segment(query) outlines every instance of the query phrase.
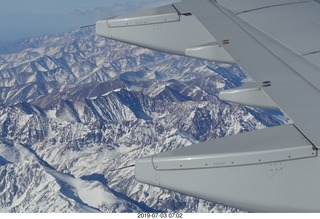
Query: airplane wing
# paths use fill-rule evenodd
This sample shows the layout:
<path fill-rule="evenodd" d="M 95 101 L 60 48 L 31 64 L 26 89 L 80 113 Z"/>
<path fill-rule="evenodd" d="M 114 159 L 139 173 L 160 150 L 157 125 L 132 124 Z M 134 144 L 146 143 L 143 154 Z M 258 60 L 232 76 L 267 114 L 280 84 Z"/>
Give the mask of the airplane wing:
<path fill-rule="evenodd" d="M 240 104 L 265 108 L 280 108 L 293 120 L 294 124 L 278 127 L 268 128 L 195 145 L 185 148 L 140 159 L 136 163 L 136 179 L 142 182 L 212 201 L 240 208 L 256 211 L 289 212 L 320 212 L 320 193 L 318 187 L 320 181 L 318 149 L 320 145 L 319 115 L 320 107 L 320 1 L 299 0 L 184 0 L 182 2 L 134 13 L 128 16 L 118 17 L 97 22 L 96 31 L 98 35 L 145 47 L 182 55 L 200 58 L 219 62 L 239 64 L 252 78 L 255 82 L 254 86 L 238 88 L 221 92 L 220 99 Z"/>

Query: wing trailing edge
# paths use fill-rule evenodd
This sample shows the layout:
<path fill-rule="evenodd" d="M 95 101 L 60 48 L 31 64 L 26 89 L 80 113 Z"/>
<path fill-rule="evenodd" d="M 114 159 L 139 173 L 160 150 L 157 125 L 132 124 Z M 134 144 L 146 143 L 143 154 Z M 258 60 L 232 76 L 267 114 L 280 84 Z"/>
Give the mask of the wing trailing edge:
<path fill-rule="evenodd" d="M 229 63 L 236 63 L 233 59 L 223 47 L 223 44 L 228 41 L 218 42 L 197 19 L 192 13 L 188 12 L 182 13 L 178 11 L 174 5 L 168 5 L 160 7 L 141 11 L 126 16 L 118 17 L 97 21 L 96 26 L 96 33 L 97 35 L 147 48 L 159 50 L 171 53 L 205 59 L 218 62 Z"/>
<path fill-rule="evenodd" d="M 222 100 L 229 102 L 243 105 L 256 107 L 261 108 L 276 110 L 279 110 L 279 106 L 259 87 L 253 84 L 247 84 L 237 88 L 225 90 L 220 92 L 218 96 Z M 263 86 L 270 86 L 270 82 L 266 81 Z"/>
<path fill-rule="evenodd" d="M 249 210 L 278 212 L 285 211 L 319 211 L 318 196 L 312 192 L 318 185 L 317 181 L 312 182 L 309 176 L 310 172 L 316 171 L 319 164 L 319 159 L 315 159 L 317 152 L 311 143 L 292 125 L 287 125 L 249 132 L 194 145 L 180 149 L 166 152 L 153 156 L 140 159 L 136 161 L 135 177 L 139 181 L 200 198 Z M 308 175 L 308 183 L 303 182 Z M 304 186 L 309 186 L 308 190 L 303 190 Z M 301 206 L 301 202 L 305 202 L 305 206 Z"/>
<path fill-rule="evenodd" d="M 98 21 L 96 25 L 97 35 L 140 46 L 176 54 L 190 56 L 218 62 L 237 63 L 249 74 L 256 83 L 256 87 L 242 87 L 222 92 L 218 95 L 223 100 L 240 104 L 274 109 L 279 107 L 294 121 L 294 125 L 269 128 L 228 137 L 149 157 L 139 159 L 136 163 L 136 179 L 139 181 L 204 199 L 244 209 L 256 211 L 289 212 L 319 212 L 319 171 L 320 161 L 317 148 L 320 148 L 318 115 L 320 110 L 319 91 L 320 86 L 318 45 L 320 31 L 313 25 L 319 25 L 319 4 L 308 0 L 268 0 L 264 1 L 244 0 L 235 1 L 229 0 L 207 1 L 183 0 L 181 3 L 142 11 L 126 16 Z M 312 50 L 306 50 L 310 46 Z"/>

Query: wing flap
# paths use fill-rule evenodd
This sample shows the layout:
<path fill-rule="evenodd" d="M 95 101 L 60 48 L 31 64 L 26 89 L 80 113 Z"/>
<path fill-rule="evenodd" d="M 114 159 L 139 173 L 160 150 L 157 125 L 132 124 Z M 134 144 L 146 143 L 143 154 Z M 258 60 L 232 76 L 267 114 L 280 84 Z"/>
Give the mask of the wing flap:
<path fill-rule="evenodd" d="M 320 15 L 316 13 L 308 15 L 307 4 L 319 8 L 318 4 L 307 0 L 241 0 L 237 1 L 225 0 L 184 0 L 180 3 L 161 8 L 135 13 L 127 17 L 113 18 L 97 22 L 96 29 L 98 35 L 145 47 L 182 55 L 186 55 L 215 61 L 237 63 L 255 80 L 257 87 L 250 89 L 241 87 L 221 94 L 222 98 L 236 103 L 262 106 L 272 108 L 278 106 L 294 121 L 294 125 L 289 125 L 250 132 L 195 145 L 185 148 L 137 160 L 136 165 L 136 180 L 209 200 L 241 208 L 268 211 L 319 211 L 319 193 L 313 192 L 318 190 L 319 178 L 317 173 L 320 161 L 317 154 L 320 147 L 319 131 L 320 91 L 319 63 L 318 48 L 303 50 L 305 44 L 311 48 L 319 40 L 315 36 L 306 44 L 299 34 L 288 40 L 291 34 L 300 32 L 294 25 L 290 33 L 284 30 L 278 31 L 280 25 L 266 25 L 272 29 L 267 31 L 265 24 L 269 24 L 268 16 L 274 16 L 276 7 L 285 7 L 290 14 L 287 18 L 295 18 L 289 6 L 300 4 L 302 10 L 296 10 L 302 18 L 296 24 L 312 33 L 318 33 L 317 30 L 309 31 L 314 26 L 319 26 Z M 262 14 L 267 18 L 256 17 L 254 11 L 267 9 L 274 12 Z M 283 21 L 283 19 L 273 19 L 273 23 Z M 306 21 L 307 25 L 302 24 Z"/>
<path fill-rule="evenodd" d="M 173 4 L 152 9 L 145 10 L 125 16 L 117 17 L 99 21 L 96 24 L 96 34 L 105 37 L 132 44 L 144 47 L 181 55 L 186 55 L 198 58 L 206 59 L 218 62 L 231 63 L 235 63 L 235 62 L 225 49 L 221 46 L 224 42 L 218 42 L 191 13 L 178 11 Z"/>
<path fill-rule="evenodd" d="M 278 162 L 317 156 L 312 144 L 292 125 L 286 125 L 254 131 L 218 139 L 212 141 L 201 143 L 180 149 L 161 153 L 152 157 L 151 159 L 155 170 L 179 170 L 201 168 L 208 168 L 227 167 L 258 164 L 273 162 Z M 139 172 L 140 165 L 138 160 L 137 163 L 136 172 Z"/>
<path fill-rule="evenodd" d="M 146 10 L 129 15 L 125 17 L 119 17 L 98 21 L 96 25 L 96 34 L 102 36 L 128 43 L 144 47 L 168 52 L 177 54 L 184 55 L 187 48 L 210 43 L 216 43 L 215 39 L 202 25 L 193 15 L 184 15 L 177 11 L 172 5 L 169 5 L 153 9 Z"/>
<path fill-rule="evenodd" d="M 190 10 L 211 34 L 219 41 L 225 39 L 229 39 L 229 44 L 224 45 L 225 49 L 250 76 L 265 93 L 293 120 L 295 125 L 316 147 L 320 148 L 320 143 L 319 132 L 317 128 L 319 123 L 320 101 L 320 86 L 319 67 L 288 47 L 277 39 L 266 34 L 264 29 L 258 29 L 218 3 L 213 1 L 201 1 L 201 4 L 196 1 L 186 0 L 181 3 L 174 4 L 178 9 L 184 11 Z M 313 4 L 315 8 L 320 6 L 313 2 L 306 1 L 298 4 L 303 8 L 307 5 Z M 312 14 L 313 18 L 315 22 L 320 19 L 320 14 Z M 299 12 L 308 17 L 306 9 Z M 269 87 L 264 87 L 264 82 L 270 82 Z M 287 34 L 288 39 L 293 34 Z M 296 29 L 298 35 L 299 29 Z M 280 6 L 285 8 L 288 6 Z M 272 12 L 269 16 L 273 16 Z M 318 22 L 313 23 L 318 25 Z M 269 27 L 273 26 L 271 23 Z"/>
<path fill-rule="evenodd" d="M 251 106 L 260 108 L 273 109 L 277 110 L 279 107 L 278 105 L 274 103 L 272 99 L 268 97 L 262 89 L 254 85 L 249 84 L 241 87 L 236 88 L 222 91 L 218 94 L 220 99 L 225 101 L 243 105 Z M 263 86 L 266 87 L 271 86 L 270 81 L 266 81 Z"/>
<path fill-rule="evenodd" d="M 313 146 L 293 125 L 288 125 L 249 132 L 194 145 L 180 149 L 166 152 L 150 157 L 142 158 L 136 161 L 135 170 L 135 177 L 139 182 L 146 183 L 218 203 L 250 210 L 261 211 L 286 211 L 318 211 L 318 194 L 314 192 L 318 187 L 318 180 L 314 173 L 318 169 L 319 161 L 317 153 Z"/>
<path fill-rule="evenodd" d="M 177 22 L 181 19 L 176 9 L 171 5 L 166 5 L 168 6 L 164 6 L 156 8 L 140 11 L 129 14 L 125 16 L 116 17 L 116 18 L 107 19 L 107 23 L 108 27 L 112 28 L 121 27 L 133 26 L 148 25 L 164 23 L 173 22 Z"/>
<path fill-rule="evenodd" d="M 209 43 L 211 44 L 202 45 L 190 48 L 187 48 L 185 51 L 185 55 L 192 57 L 197 58 L 208 60 L 211 60 L 216 62 L 227 63 L 236 63 L 236 62 L 230 55 L 220 44 L 216 43 Z"/>

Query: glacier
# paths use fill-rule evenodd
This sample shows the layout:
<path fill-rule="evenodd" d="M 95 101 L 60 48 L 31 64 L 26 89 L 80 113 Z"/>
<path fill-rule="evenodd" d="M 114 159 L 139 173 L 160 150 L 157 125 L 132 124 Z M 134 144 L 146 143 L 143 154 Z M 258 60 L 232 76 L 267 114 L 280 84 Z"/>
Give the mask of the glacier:
<path fill-rule="evenodd" d="M 0 47 L 0 212 L 143 212 L 240 212 L 241 210 L 172 192 L 136 182 L 133 168 L 116 169 L 132 165 L 138 158 L 169 150 L 188 146 L 192 144 L 239 133 L 284 124 L 291 121 L 281 112 L 230 104 L 222 101 L 216 95 L 222 90 L 236 87 L 250 80 L 244 72 L 236 65 L 219 64 L 197 59 L 171 55 L 101 38 L 95 36 L 93 28 L 85 28 L 63 34 L 47 35 L 29 38 L 15 43 L 12 48 Z"/>

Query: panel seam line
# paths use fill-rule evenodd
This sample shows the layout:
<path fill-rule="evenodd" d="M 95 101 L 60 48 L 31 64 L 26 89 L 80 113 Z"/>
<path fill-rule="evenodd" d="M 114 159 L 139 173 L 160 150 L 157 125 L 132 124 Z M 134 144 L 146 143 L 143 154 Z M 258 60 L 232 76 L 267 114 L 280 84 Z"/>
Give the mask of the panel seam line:
<path fill-rule="evenodd" d="M 274 5 L 261 7 L 259 8 L 252 9 L 243 11 L 236 13 L 238 15 L 244 14 L 250 12 L 261 10 L 275 7 L 282 6 L 292 5 L 296 4 L 300 4 L 312 2 L 311 0 L 305 0 L 307 1 L 296 2 L 286 3 Z"/>

